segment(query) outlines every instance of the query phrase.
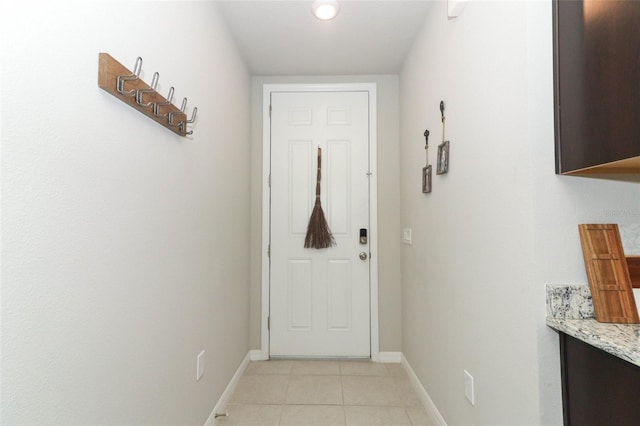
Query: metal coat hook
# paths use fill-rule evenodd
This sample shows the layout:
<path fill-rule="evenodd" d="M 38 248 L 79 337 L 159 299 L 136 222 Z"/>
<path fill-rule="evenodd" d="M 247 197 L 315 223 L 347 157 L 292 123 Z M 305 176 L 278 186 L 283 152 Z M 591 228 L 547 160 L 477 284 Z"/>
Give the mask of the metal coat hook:
<path fill-rule="evenodd" d="M 187 100 L 186 96 L 183 100 L 182 105 L 179 112 L 170 112 L 168 116 L 168 119 L 169 125 L 176 127 L 181 125 L 184 122 L 174 123 L 173 119 L 176 114 L 184 113 L 186 109 L 187 101 Z"/>
<path fill-rule="evenodd" d="M 194 110 L 193 110 L 191 119 L 187 120 L 186 123 L 190 124 L 195 122 L 195 120 L 197 113 L 197 107 L 194 107 Z"/>
<path fill-rule="evenodd" d="M 107 53 L 99 53 L 98 86 L 125 103 L 180 136 L 186 136 L 194 133 L 188 130 L 187 125 L 196 122 L 197 108 L 193 107 L 190 119 L 186 114 L 187 104 L 187 97 L 183 98 L 181 109 L 173 104 L 175 88 L 171 87 L 166 98 L 161 95 L 157 91 L 159 79 L 159 73 L 155 71 L 150 85 L 140 78 L 143 62 L 141 57 L 137 58 L 132 72 Z"/>
<path fill-rule="evenodd" d="M 186 131 L 186 124 L 190 124 L 195 122 L 196 117 L 197 113 L 197 107 L 194 107 L 194 110 L 193 110 L 191 119 L 189 119 L 180 123 L 180 130 L 188 135 L 194 134 L 193 133 L 193 131 Z"/>
<path fill-rule="evenodd" d="M 158 83 L 159 77 L 159 73 L 155 72 L 152 79 L 152 82 L 149 89 L 138 89 L 136 93 L 136 103 L 144 107 L 148 107 L 153 105 L 153 102 L 146 103 L 142 103 L 142 98 L 145 93 L 151 93 L 155 92 Z"/>
<path fill-rule="evenodd" d="M 171 87 L 168 94 L 167 98 L 167 102 L 158 102 L 154 104 L 154 115 L 157 117 L 167 117 L 169 113 L 167 113 L 160 115 L 159 112 L 159 108 L 165 106 L 170 106 L 173 98 L 174 91 L 174 87 Z"/>
<path fill-rule="evenodd" d="M 121 75 L 117 77 L 117 91 L 121 94 L 129 96 L 134 96 L 136 92 L 135 90 L 124 91 L 124 86 L 126 81 L 133 81 L 138 79 L 141 71 L 142 65 L 142 58 L 138 57 L 135 63 L 134 70 L 132 74 L 126 75 Z"/>

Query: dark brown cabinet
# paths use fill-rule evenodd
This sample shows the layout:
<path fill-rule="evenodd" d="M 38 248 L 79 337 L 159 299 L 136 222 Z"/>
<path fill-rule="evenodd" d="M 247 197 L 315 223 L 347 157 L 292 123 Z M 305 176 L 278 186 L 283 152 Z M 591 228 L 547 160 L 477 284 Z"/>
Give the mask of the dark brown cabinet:
<path fill-rule="evenodd" d="M 626 426 L 636 426 L 640 424 L 640 405 L 637 400 L 640 393 L 640 367 L 600 350 L 564 333 L 560 333 L 564 426 L 601 426 L 605 425 Z"/>
<path fill-rule="evenodd" d="M 640 0 L 553 0 L 554 36 L 556 173 L 567 174 L 608 173 L 640 173 Z"/>

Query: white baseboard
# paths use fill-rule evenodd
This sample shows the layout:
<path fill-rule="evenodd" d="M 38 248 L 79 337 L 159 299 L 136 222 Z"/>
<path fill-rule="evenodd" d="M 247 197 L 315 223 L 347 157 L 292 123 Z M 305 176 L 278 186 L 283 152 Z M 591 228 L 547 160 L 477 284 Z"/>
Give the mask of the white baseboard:
<path fill-rule="evenodd" d="M 262 350 L 259 349 L 249 350 L 250 361 L 255 361 L 268 360 L 268 356 L 264 355 Z"/>
<path fill-rule="evenodd" d="M 251 357 L 253 351 L 249 351 L 239 366 L 234 375 L 225 389 L 205 423 L 205 426 L 210 426 L 214 425 L 216 413 L 221 413 L 234 391 L 240 378 L 249 364 Z"/>
<path fill-rule="evenodd" d="M 401 352 L 401 362 L 413 385 L 424 406 L 432 420 L 436 421 L 436 426 L 447 426 L 447 424 L 430 397 L 407 360 Z"/>
<path fill-rule="evenodd" d="M 401 363 L 403 358 L 401 352 L 379 352 L 379 357 L 378 362 L 383 363 Z"/>
<path fill-rule="evenodd" d="M 372 356 L 372 361 L 376 362 L 385 363 L 401 363 L 402 359 L 402 352 L 379 352 L 377 358 Z M 259 349 L 249 350 L 250 361 L 261 361 L 268 360 L 269 356 Z"/>

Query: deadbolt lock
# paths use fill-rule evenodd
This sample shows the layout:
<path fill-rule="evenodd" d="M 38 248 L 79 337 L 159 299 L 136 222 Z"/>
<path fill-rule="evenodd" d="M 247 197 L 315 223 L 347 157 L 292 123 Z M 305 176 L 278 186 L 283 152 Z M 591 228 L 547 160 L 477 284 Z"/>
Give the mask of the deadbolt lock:
<path fill-rule="evenodd" d="M 362 245 L 366 245 L 368 241 L 367 234 L 367 229 L 365 228 L 361 228 L 359 231 L 359 243 Z"/>

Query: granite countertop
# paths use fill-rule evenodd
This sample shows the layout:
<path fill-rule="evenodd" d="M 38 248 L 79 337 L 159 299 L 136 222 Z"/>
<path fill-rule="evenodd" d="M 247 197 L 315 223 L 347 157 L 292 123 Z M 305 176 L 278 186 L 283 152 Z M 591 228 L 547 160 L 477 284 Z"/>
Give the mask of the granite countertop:
<path fill-rule="evenodd" d="M 601 323 L 593 319 L 565 319 L 547 318 L 546 322 L 548 326 L 580 340 L 613 355 L 630 362 L 640 367 L 640 324 L 633 324 Z"/>
<path fill-rule="evenodd" d="M 547 313 L 546 324 L 550 327 L 580 340 L 595 347 L 640 367 L 640 324 L 601 323 L 595 320 L 589 287 L 584 285 L 563 286 L 555 285 L 547 285 Z"/>

